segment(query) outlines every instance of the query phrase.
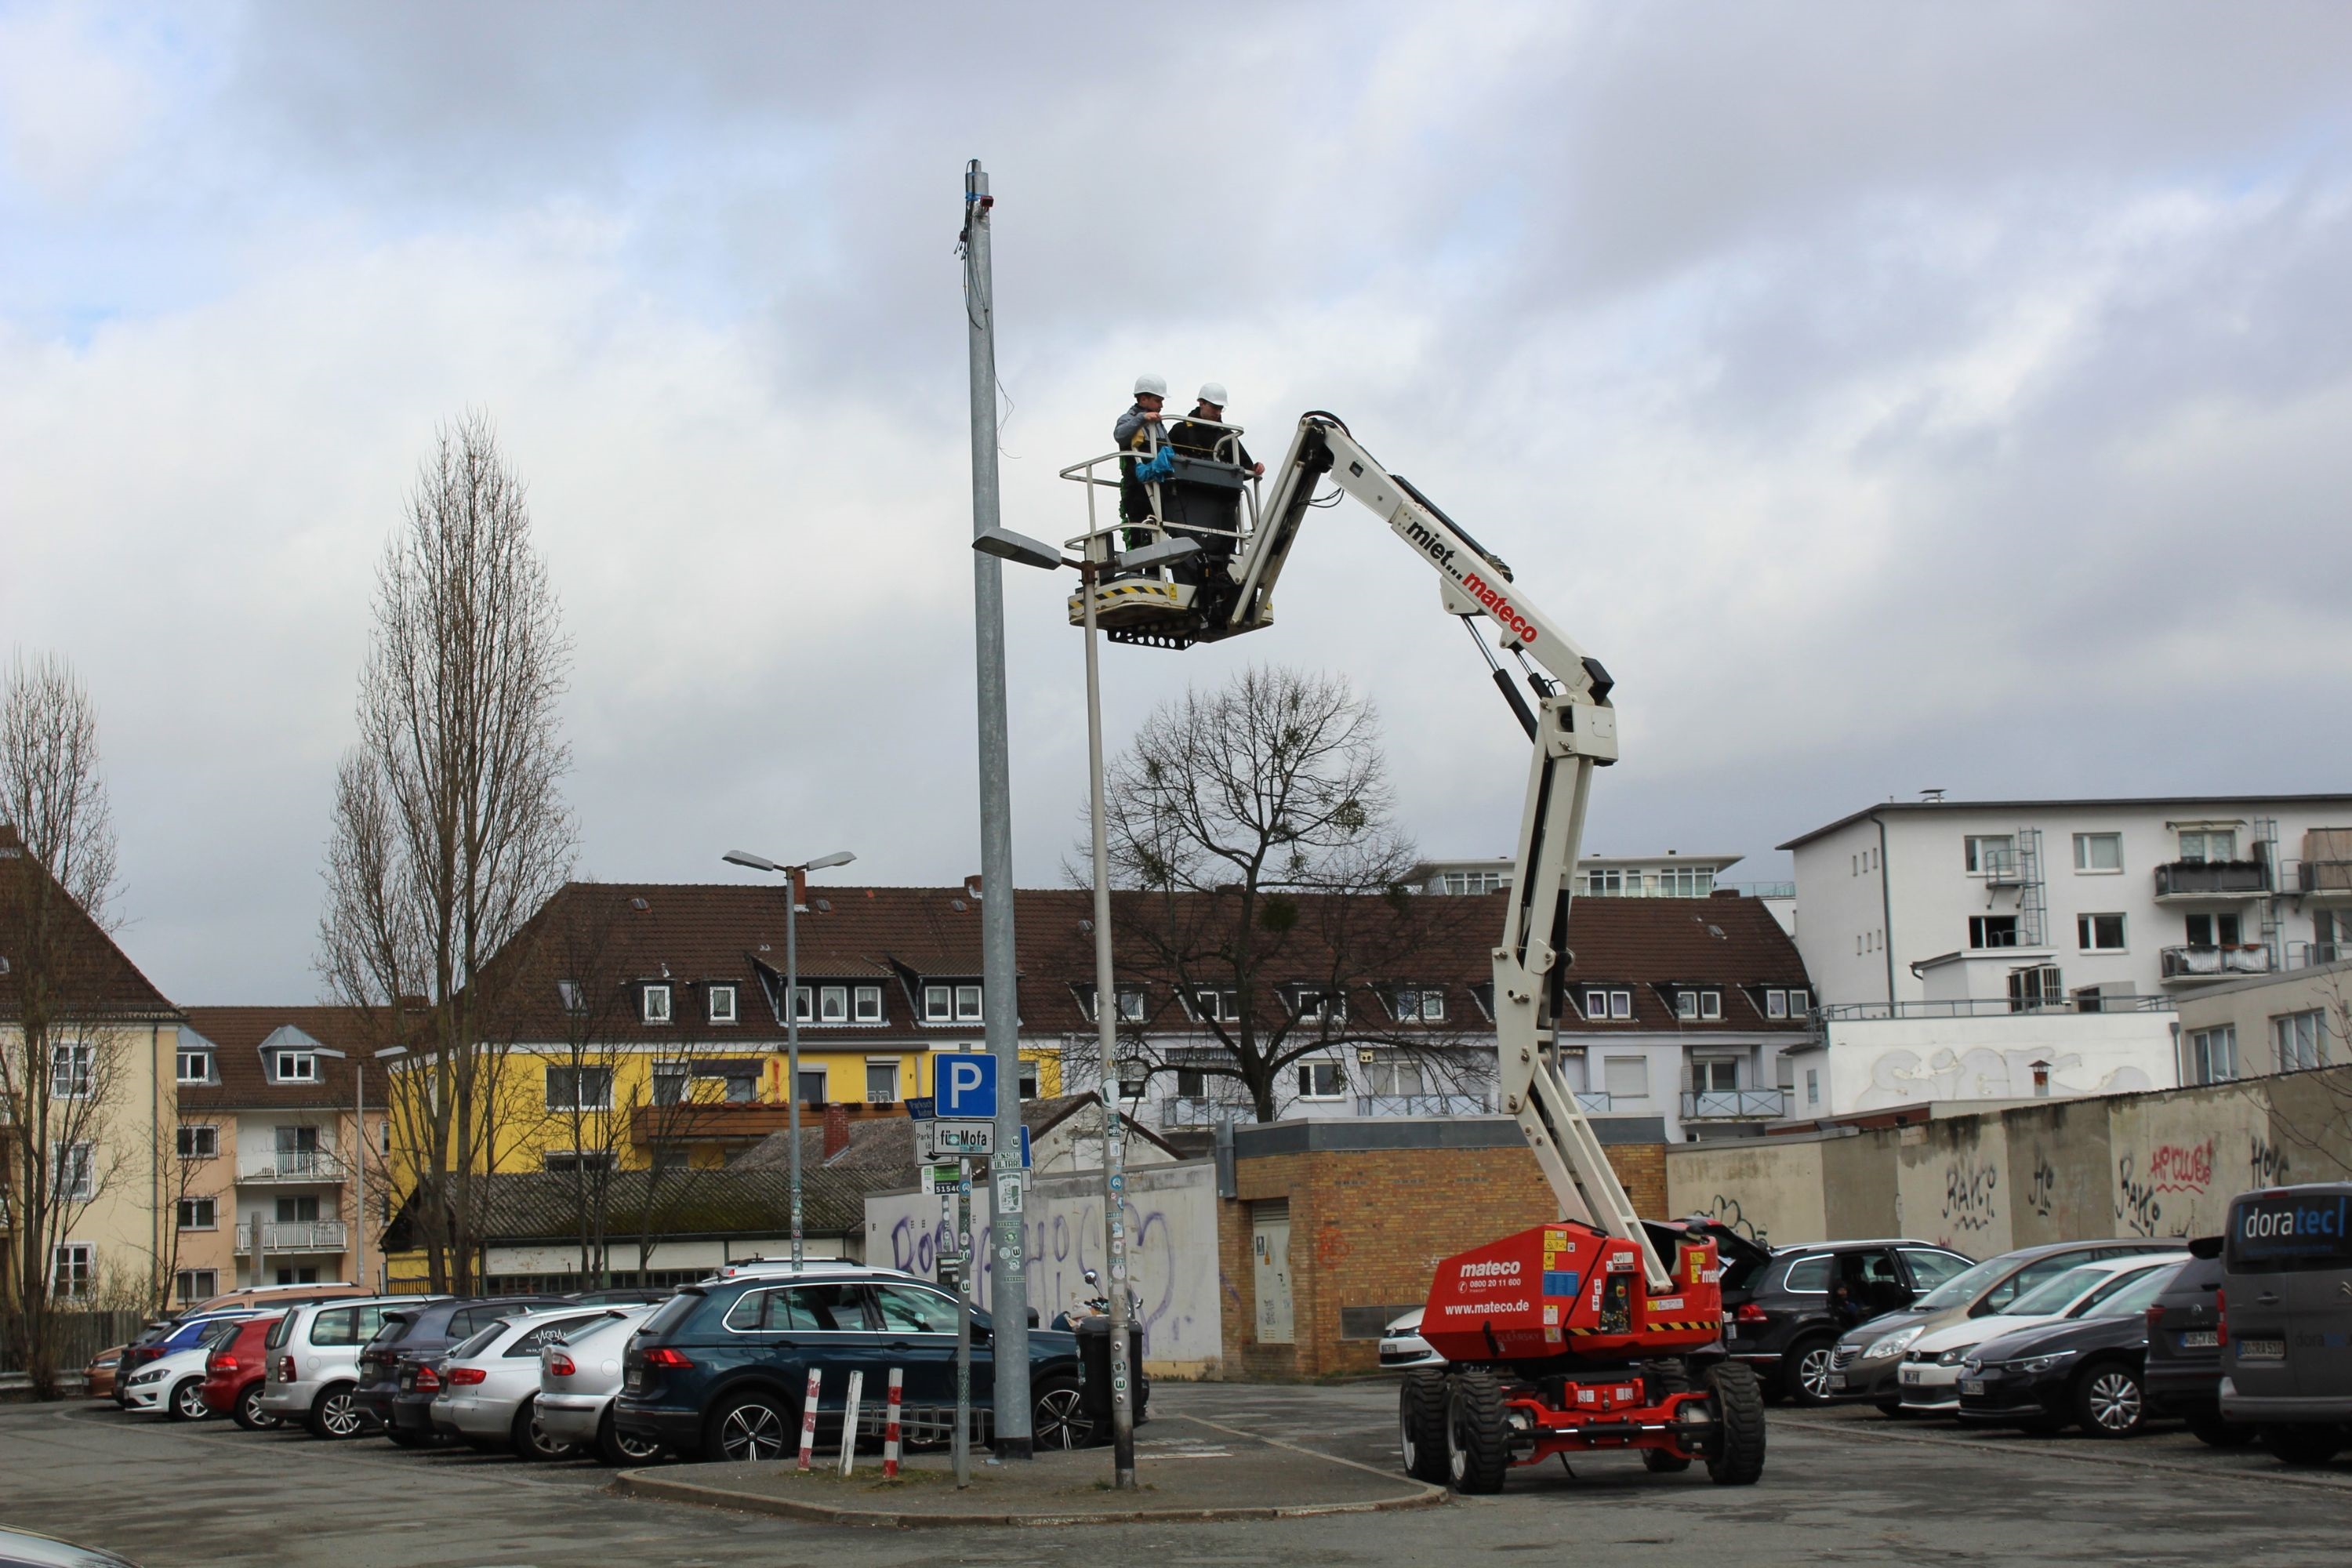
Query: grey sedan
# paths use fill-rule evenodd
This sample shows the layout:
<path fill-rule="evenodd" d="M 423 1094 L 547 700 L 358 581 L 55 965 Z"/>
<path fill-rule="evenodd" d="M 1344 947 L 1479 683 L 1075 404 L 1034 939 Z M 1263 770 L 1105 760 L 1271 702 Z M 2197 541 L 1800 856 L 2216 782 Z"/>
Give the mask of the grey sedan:
<path fill-rule="evenodd" d="M 442 1389 L 430 1406 L 434 1426 L 480 1449 L 510 1448 L 519 1458 L 554 1460 L 576 1456 L 572 1445 L 551 1438 L 539 1425 L 536 1410 L 540 1379 L 540 1352 L 549 1341 L 609 1316 L 611 1310 L 549 1309 L 503 1317 L 450 1352 L 441 1372 Z"/>
<path fill-rule="evenodd" d="M 648 1464 L 660 1458 L 659 1443 L 615 1432 L 610 1406 L 622 1384 L 624 1352 L 629 1338 L 655 1308 L 650 1303 L 624 1310 L 544 1342 L 540 1352 L 540 1390 L 536 1406 L 541 1430 L 549 1438 L 589 1451 L 608 1466 Z"/>

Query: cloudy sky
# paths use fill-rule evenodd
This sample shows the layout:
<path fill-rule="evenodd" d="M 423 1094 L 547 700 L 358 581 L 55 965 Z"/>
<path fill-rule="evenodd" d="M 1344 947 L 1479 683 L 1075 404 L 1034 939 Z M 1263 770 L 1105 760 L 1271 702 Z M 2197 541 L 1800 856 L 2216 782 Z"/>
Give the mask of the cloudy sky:
<path fill-rule="evenodd" d="M 1612 668 L 1627 752 L 1596 796 L 1590 849 L 1742 852 L 1746 877 L 1780 875 L 1774 842 L 1887 795 L 2310 790 L 2352 786 L 2345 680 L 2352 647 L 2352 10 L 2323 5 L 1247 5 L 1151 8 L 537 5 L 0 6 L 0 646 L 68 655 L 101 703 L 132 955 L 184 1003 L 307 1001 L 333 764 L 348 741 L 373 565 L 438 420 L 483 409 L 523 476 L 578 655 L 567 717 L 584 871 L 608 879 L 713 879 L 730 846 L 789 857 L 854 847 L 859 879 L 938 884 L 976 868 L 964 339 L 955 239 L 965 158 L 993 174 L 1007 523 L 1056 538 L 1082 521 L 1057 467 L 1100 450 L 1134 374 L 1224 381 L 1265 452 L 1304 407 L 1327 408 L 1517 567 L 1521 585 Z M 1502 853 L 1516 830 L 1524 744 L 1420 567 L 1362 512 L 1328 512 L 1296 551 L 1270 632 L 1184 655 L 1116 649 L 1106 675 L 1115 739 L 1167 693 L 1257 659 L 1346 671 L 1382 710 L 1407 825 L 1432 853 Z M 1042 574 L 1009 576 L 1017 854 L 1025 880 L 1056 879 L 1083 795 L 1079 643 Z"/>

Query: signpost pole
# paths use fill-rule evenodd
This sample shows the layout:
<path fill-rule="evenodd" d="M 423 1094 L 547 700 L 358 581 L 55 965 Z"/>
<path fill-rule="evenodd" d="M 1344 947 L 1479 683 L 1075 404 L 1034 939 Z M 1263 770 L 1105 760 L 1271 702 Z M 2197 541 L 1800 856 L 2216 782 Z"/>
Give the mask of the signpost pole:
<path fill-rule="evenodd" d="M 955 1231 L 960 1262 L 957 1274 L 958 1296 L 958 1323 L 956 1345 L 956 1409 L 952 1447 L 955 1484 L 960 1489 L 970 1487 L 971 1309 L 971 1271 L 973 1250 L 971 1242 L 971 1160 L 959 1158 Z"/>

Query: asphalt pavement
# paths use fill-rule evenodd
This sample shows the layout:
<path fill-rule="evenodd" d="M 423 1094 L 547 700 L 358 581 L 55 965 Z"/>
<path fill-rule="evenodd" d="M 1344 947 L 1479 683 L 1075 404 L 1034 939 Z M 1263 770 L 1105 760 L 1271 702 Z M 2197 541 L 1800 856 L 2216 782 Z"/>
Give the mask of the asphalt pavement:
<path fill-rule="evenodd" d="M 1549 1553 L 1583 1564 L 2022 1563 L 2340 1564 L 2352 1557 L 2352 1463 L 2293 1473 L 2255 1452 L 2215 1453 L 2174 1432 L 2131 1442 L 1979 1435 L 1844 1412 L 1773 1412 L 1767 1474 L 1753 1489 L 1714 1488 L 1702 1475 L 1651 1476 L 1629 1455 L 1514 1472 L 1504 1495 L 1412 1511 L 1291 1520 L 914 1531 L 833 1526 L 610 1494 L 610 1473 L 589 1461 L 541 1466 L 465 1450 L 407 1453 L 375 1439 L 328 1445 L 297 1434 L 247 1434 L 225 1422 L 182 1426 L 82 1405 L 0 1407 L 0 1520 L 115 1550 L 149 1568 L 247 1564 L 306 1568 L 678 1567 L 720 1563 L 850 1568 L 934 1561 L 1205 1568 L 1273 1564 L 1454 1563 L 1485 1553 Z M 1331 1386 L 1160 1384 L 1154 1413 L 1183 1414 L 1344 1458 L 1393 1468 L 1394 1384 L 1373 1382 Z"/>

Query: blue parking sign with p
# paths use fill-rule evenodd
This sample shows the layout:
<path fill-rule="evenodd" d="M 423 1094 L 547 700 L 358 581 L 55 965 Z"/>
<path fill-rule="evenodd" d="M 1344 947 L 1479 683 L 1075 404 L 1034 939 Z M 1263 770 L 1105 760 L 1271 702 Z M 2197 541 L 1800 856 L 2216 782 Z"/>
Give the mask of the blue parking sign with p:
<path fill-rule="evenodd" d="M 997 1061 L 992 1054 L 957 1053 L 939 1057 L 935 1078 L 937 1114 L 945 1119 L 990 1120 L 997 1111 Z"/>

